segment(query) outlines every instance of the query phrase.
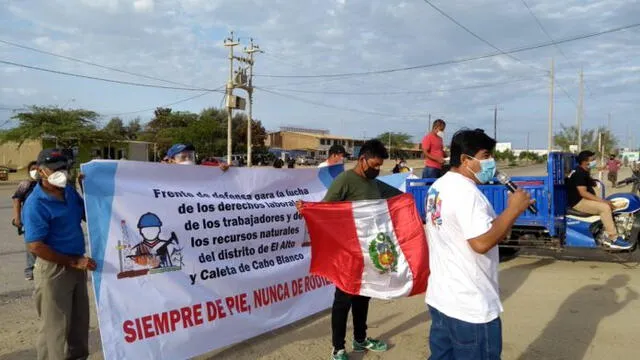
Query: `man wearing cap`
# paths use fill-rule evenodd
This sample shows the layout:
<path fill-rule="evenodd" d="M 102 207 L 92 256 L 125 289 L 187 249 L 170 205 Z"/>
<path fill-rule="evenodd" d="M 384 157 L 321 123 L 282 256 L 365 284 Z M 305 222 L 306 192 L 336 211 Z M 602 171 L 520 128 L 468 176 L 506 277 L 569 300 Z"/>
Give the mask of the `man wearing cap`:
<path fill-rule="evenodd" d="M 190 144 L 175 144 L 169 148 L 166 155 L 167 163 L 171 164 L 188 165 L 195 165 L 195 147 Z M 225 171 L 229 169 L 229 165 L 225 163 L 221 163 L 219 168 Z"/>
<path fill-rule="evenodd" d="M 89 353 L 88 343 L 89 331 L 89 307 L 86 270 L 95 270 L 96 262 L 85 255 L 85 241 L 81 223 L 84 219 L 84 207 L 82 198 L 68 182 L 68 160 L 59 149 L 44 149 L 39 155 L 37 161 L 40 180 L 25 203 L 23 211 L 23 221 L 25 229 L 25 240 L 30 251 L 37 257 L 34 269 L 35 291 L 34 295 L 37 311 L 41 321 L 36 347 L 38 360 L 86 359 Z"/>
<path fill-rule="evenodd" d="M 348 156 L 345 149 L 342 145 L 335 144 L 330 147 L 328 154 L 329 153 L 328 159 L 317 166 L 320 168 L 344 163 L 344 158 Z"/>

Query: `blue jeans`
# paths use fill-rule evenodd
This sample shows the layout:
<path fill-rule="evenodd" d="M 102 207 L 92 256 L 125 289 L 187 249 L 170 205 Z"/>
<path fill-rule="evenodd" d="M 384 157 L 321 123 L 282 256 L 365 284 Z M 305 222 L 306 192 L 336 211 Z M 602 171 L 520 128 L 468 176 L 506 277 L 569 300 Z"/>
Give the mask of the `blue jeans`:
<path fill-rule="evenodd" d="M 429 360 L 499 360 L 501 355 L 502 347 L 502 342 L 501 321 L 499 317 L 489 323 L 479 324 L 475 324 L 466 322 L 446 316 L 433 307 L 429 306 L 429 311 L 432 321 L 429 342 L 431 353 Z"/>
<path fill-rule="evenodd" d="M 422 177 L 423 179 L 432 178 L 439 178 L 441 175 L 441 170 L 439 169 L 427 167 L 426 166 L 423 170 Z"/>

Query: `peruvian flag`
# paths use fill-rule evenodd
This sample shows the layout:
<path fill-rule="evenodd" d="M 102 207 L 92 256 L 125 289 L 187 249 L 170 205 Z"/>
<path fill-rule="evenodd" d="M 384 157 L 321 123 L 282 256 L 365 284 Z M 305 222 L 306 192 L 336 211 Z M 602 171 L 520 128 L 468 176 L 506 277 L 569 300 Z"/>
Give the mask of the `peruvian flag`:
<path fill-rule="evenodd" d="M 306 202 L 302 204 L 301 212 L 306 222 L 311 242 L 311 273 L 325 277 L 346 293 L 384 299 L 388 299 L 416 295 L 426 291 L 429 269 L 428 247 L 424 228 L 416 208 L 413 197 L 409 194 L 403 194 L 387 200 L 373 200 L 350 202 L 326 202 L 314 203 Z"/>

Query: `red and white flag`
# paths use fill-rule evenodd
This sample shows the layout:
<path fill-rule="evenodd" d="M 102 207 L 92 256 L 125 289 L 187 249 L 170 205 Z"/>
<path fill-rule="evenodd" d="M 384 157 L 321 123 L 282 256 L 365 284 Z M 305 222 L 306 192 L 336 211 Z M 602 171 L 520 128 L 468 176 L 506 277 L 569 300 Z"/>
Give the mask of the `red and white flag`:
<path fill-rule="evenodd" d="M 348 202 L 303 203 L 301 212 L 306 222 L 311 242 L 311 273 L 322 276 L 330 280 L 340 289 L 346 293 L 384 299 L 388 299 L 416 295 L 426 291 L 429 269 L 428 245 L 423 225 L 417 211 L 413 197 L 409 194 L 403 194 L 387 200 L 379 200 Z"/>

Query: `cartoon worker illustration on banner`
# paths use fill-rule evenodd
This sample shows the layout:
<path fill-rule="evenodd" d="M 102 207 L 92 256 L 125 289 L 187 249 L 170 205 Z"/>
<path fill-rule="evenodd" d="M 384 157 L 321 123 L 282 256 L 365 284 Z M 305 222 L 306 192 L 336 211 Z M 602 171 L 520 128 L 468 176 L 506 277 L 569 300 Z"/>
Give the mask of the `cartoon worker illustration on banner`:
<path fill-rule="evenodd" d="M 118 244 L 120 267 L 120 271 L 117 277 L 122 278 L 134 277 L 163 272 L 180 270 L 183 265 L 182 249 L 179 245 L 179 241 L 174 231 L 166 241 L 161 239 L 162 228 L 163 224 L 159 217 L 155 213 L 147 212 L 140 217 L 137 224 L 138 231 L 142 240 L 136 243 L 131 240 L 125 220 L 121 221 L 122 235 L 122 239 Z"/>

